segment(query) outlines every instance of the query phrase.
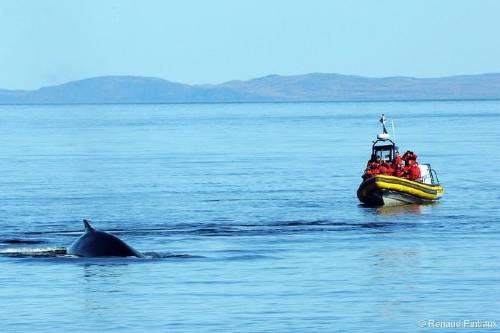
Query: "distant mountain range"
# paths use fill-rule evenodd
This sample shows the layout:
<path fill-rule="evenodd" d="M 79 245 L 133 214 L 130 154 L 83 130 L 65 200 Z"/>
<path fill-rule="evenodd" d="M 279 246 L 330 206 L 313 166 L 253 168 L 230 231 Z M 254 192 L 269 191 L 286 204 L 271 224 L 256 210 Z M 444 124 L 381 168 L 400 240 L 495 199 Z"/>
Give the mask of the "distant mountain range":
<path fill-rule="evenodd" d="M 372 78 L 347 75 L 314 73 L 305 75 L 289 76 L 271 75 L 246 81 L 230 81 L 225 83 L 212 85 L 188 85 L 150 77 L 120 76 L 108 76 L 91 78 L 33 90 L 0 90 L 0 104 L 68 104 L 91 103 L 197 103 L 240 102 L 308 102 L 331 101 L 389 101 L 412 100 L 459 100 L 482 99 L 500 99 L 500 73 L 432 78 L 396 77 Z"/>

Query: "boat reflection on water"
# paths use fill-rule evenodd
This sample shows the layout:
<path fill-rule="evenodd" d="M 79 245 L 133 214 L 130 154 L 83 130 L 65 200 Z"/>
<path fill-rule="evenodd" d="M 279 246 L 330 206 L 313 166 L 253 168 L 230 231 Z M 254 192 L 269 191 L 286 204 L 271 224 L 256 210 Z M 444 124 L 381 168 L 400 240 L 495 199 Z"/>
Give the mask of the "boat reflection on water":
<path fill-rule="evenodd" d="M 376 207 L 375 210 L 376 214 L 381 215 L 389 215 L 410 214 L 419 215 L 430 211 L 432 208 L 441 204 L 440 202 L 435 202 L 424 205 L 417 204 L 413 204 L 394 206 L 384 206 Z"/>
<path fill-rule="evenodd" d="M 381 206 L 376 208 L 375 210 L 378 215 L 389 215 L 410 214 L 421 214 L 423 209 L 426 208 L 421 205 L 417 204 L 407 204 L 409 205 L 389 206 Z"/>

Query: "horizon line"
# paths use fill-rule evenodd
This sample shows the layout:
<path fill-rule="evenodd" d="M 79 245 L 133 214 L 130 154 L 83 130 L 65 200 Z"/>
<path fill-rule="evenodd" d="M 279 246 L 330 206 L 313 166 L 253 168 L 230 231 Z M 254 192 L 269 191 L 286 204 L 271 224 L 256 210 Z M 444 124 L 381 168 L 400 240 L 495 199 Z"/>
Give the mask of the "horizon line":
<path fill-rule="evenodd" d="M 392 99 L 383 100 L 385 99 L 363 100 L 341 100 L 319 101 L 249 101 L 207 102 L 139 102 L 112 102 L 114 103 L 98 102 L 56 103 L 0 103 L 0 107 L 3 106 L 54 106 L 97 105 L 95 106 L 104 105 L 190 105 L 227 104 L 318 104 L 325 103 L 323 104 L 334 103 L 395 103 L 418 102 L 463 102 L 500 101 L 500 98 L 462 98 L 464 99 L 457 98 L 453 99 Z"/>

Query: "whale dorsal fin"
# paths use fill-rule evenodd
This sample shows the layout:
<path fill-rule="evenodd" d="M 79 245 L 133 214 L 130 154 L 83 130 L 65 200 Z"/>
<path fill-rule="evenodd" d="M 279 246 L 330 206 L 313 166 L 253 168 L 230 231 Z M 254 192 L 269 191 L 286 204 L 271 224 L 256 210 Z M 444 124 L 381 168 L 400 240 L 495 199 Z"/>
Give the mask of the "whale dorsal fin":
<path fill-rule="evenodd" d="M 89 220 L 85 219 L 83 219 L 83 221 L 85 228 L 85 232 L 89 232 L 94 230 L 94 228 L 90 225 Z"/>

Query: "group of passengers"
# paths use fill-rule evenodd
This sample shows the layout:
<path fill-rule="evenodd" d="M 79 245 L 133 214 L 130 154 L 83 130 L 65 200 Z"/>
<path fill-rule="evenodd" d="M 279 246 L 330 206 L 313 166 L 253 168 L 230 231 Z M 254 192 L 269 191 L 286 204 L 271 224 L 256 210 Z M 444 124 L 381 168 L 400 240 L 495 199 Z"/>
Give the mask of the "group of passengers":
<path fill-rule="evenodd" d="M 372 175 L 377 175 L 379 174 L 400 177 L 415 181 L 421 179 L 421 172 L 417 162 L 417 155 L 411 151 L 406 151 L 401 157 L 398 151 L 393 159 L 394 160 L 382 160 L 376 154 L 372 154 L 371 158 L 368 162 L 365 172 L 365 177 L 369 177 Z"/>

